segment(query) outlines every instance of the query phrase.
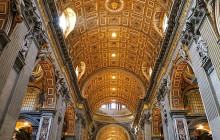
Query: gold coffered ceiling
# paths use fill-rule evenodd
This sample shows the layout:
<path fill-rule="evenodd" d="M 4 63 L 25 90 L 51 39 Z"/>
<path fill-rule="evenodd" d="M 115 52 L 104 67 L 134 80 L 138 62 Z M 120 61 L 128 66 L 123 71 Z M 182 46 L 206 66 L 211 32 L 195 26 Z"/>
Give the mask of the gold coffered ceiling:
<path fill-rule="evenodd" d="M 139 101 L 144 95 L 150 79 L 150 69 L 154 67 L 155 62 L 160 50 L 160 43 L 163 36 L 163 32 L 161 28 L 164 14 L 168 15 L 172 4 L 172 0 L 64 0 L 58 0 L 57 2 L 58 8 L 61 12 L 67 8 L 72 8 L 77 15 L 75 29 L 67 36 L 66 41 L 69 47 L 69 52 L 73 62 L 74 67 L 79 67 L 82 62 L 85 63 L 85 69 L 82 76 L 79 80 L 79 84 L 84 98 L 87 98 L 92 112 L 93 113 L 99 109 L 102 104 L 106 104 L 111 102 L 114 100 L 123 104 L 133 113 L 135 112 Z M 112 79 L 113 74 L 117 79 Z M 112 37 L 113 33 L 115 33 L 116 37 Z M 115 87 L 115 91 L 111 90 Z"/>
<path fill-rule="evenodd" d="M 67 37 L 70 44 L 80 35 L 92 29 L 105 26 L 122 26 L 132 28 L 144 33 L 149 34 L 153 32 L 158 35 L 153 28 L 155 27 L 154 22 L 154 17 L 156 13 L 162 11 L 166 12 L 169 11 L 172 5 L 172 0 L 65 0 L 65 3 L 63 0 L 59 0 L 57 3 L 59 11 L 62 11 L 69 7 L 73 9 L 76 13 L 77 17 L 76 27 L 74 31 Z"/>
<path fill-rule="evenodd" d="M 127 131 L 123 128 L 121 126 L 115 125 L 109 125 L 101 129 L 97 136 L 97 140 L 130 140 L 130 138 Z"/>
<path fill-rule="evenodd" d="M 94 113 L 100 108 L 102 104 L 107 104 L 113 101 L 123 104 L 132 112 L 134 113 L 140 98 L 143 98 L 144 94 L 144 90 L 140 83 L 134 78 L 130 75 L 122 72 L 107 72 L 99 74 L 90 80 L 83 90 L 84 97 L 87 98 L 91 109 L 92 113 Z"/>
<path fill-rule="evenodd" d="M 145 34 L 136 30 L 130 29 L 126 27 L 114 26 L 109 26 L 107 27 L 101 27 L 87 32 L 77 38 L 74 42 L 70 48 L 70 55 L 76 68 L 81 62 L 85 62 L 86 66 L 86 70 L 83 76 L 80 81 L 80 84 L 83 84 L 86 79 L 95 73 L 101 70 L 108 68 L 113 68 L 125 70 L 130 72 L 138 77 L 142 81 L 145 86 L 148 84 L 150 77 L 145 77 L 142 71 L 142 67 L 145 62 L 149 67 L 153 67 L 154 61 L 157 56 L 159 51 L 159 46 L 155 43 L 160 41 L 159 36 L 155 36 L 154 40 L 149 37 Z M 111 37 L 112 33 L 116 33 L 116 37 Z M 115 57 L 112 57 L 112 54 L 115 54 Z"/>

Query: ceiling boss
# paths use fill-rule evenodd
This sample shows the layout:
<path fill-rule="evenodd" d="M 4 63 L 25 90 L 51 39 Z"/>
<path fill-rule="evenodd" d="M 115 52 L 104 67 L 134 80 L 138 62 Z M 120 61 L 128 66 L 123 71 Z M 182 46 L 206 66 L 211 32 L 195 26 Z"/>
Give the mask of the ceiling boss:
<path fill-rule="evenodd" d="M 124 7 L 124 1 L 122 0 L 106 0 L 105 6 L 108 11 L 113 12 L 120 12 Z"/>

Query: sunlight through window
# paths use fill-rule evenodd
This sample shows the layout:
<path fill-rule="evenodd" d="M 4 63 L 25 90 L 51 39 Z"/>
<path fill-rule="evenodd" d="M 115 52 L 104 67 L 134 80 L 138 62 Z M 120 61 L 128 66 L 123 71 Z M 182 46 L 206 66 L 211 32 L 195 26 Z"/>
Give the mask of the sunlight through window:
<path fill-rule="evenodd" d="M 111 109 L 116 109 L 116 103 L 111 103 Z"/>
<path fill-rule="evenodd" d="M 168 18 L 166 14 L 164 15 L 163 28 L 164 33 L 165 32 L 168 26 Z"/>
<path fill-rule="evenodd" d="M 102 105 L 101 107 L 102 109 L 106 109 L 108 107 L 106 105 Z"/>
<path fill-rule="evenodd" d="M 68 36 L 70 32 L 74 29 L 76 22 L 76 15 L 74 11 L 70 8 L 67 8 L 62 14 L 60 18 L 60 26 L 63 30 L 63 32 L 66 38 Z"/>

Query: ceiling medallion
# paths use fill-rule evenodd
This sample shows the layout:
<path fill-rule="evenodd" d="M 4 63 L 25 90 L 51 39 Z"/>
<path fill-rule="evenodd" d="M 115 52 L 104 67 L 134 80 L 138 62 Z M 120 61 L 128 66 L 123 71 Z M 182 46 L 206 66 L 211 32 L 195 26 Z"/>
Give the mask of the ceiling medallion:
<path fill-rule="evenodd" d="M 113 12 L 120 12 L 124 7 L 124 1 L 122 0 L 106 0 L 105 6 L 108 11 Z"/>

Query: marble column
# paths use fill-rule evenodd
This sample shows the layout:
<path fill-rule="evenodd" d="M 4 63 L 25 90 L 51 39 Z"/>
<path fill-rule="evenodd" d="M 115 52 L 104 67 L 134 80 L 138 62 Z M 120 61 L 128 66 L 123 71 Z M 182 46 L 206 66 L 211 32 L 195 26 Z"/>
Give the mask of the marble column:
<path fill-rule="evenodd" d="M 162 80 L 162 82 L 159 87 L 157 95 L 157 99 L 158 105 L 160 109 L 161 113 L 161 116 L 163 128 L 164 139 L 167 140 L 175 140 L 174 133 L 173 122 L 170 113 L 169 114 L 170 109 L 169 100 L 170 84 L 170 76 L 168 75 L 167 77 Z"/>
<path fill-rule="evenodd" d="M 165 124 L 167 136 L 165 137 L 169 140 L 177 140 L 175 139 L 174 130 L 173 122 L 170 112 L 169 101 L 169 97 L 167 93 L 164 99 L 164 107 L 162 119 L 164 125 Z"/>
<path fill-rule="evenodd" d="M 220 83 L 219 79 L 220 75 L 220 67 L 219 63 L 220 57 L 220 51 L 218 43 L 217 45 L 218 39 L 215 30 L 213 27 L 213 21 L 208 13 L 205 2 L 204 1 L 194 0 L 196 5 L 189 9 L 189 13 L 192 13 L 190 17 L 186 20 L 186 24 L 187 28 L 183 32 L 182 42 L 187 45 L 192 63 L 192 67 L 198 82 L 199 89 L 204 106 L 206 113 L 207 118 L 212 132 L 213 139 L 218 140 L 220 136 L 219 129 L 220 131 L 220 89 L 219 91 Z M 193 22 L 196 20 L 198 22 Z"/>
<path fill-rule="evenodd" d="M 143 140 L 151 140 L 152 132 L 151 126 L 152 128 L 151 123 L 152 125 L 151 120 L 151 115 L 149 111 L 147 110 L 145 110 L 143 115 L 142 118 L 141 123 L 140 121 L 140 126 L 143 133 Z"/>
<path fill-rule="evenodd" d="M 17 56 L 14 63 L 11 61 L 13 67 L 12 68 L 11 66 L 9 70 L 9 66 L 6 66 L 9 72 L 9 73 L 7 71 L 6 75 L 9 74 L 6 81 L 5 82 L 3 89 L 0 95 L 0 105 L 1 107 L 0 116 L 1 121 L 0 122 L 0 140 L 4 140 L 9 139 L 12 137 L 14 129 L 15 126 L 19 116 L 21 107 L 28 85 L 29 79 L 33 70 L 34 65 L 38 51 L 38 46 L 34 43 L 32 43 L 30 47 L 29 51 L 25 60 L 21 60 L 23 59 L 17 54 Z M 0 57 L 1 57 L 6 54 L 5 50 L 2 55 Z M 4 61 L 9 63 L 8 60 Z M 2 83 L 2 78 L 1 80 L 0 80 Z M 11 56 L 10 53 L 9 56 Z M 1 74 L 0 75 L 2 77 Z"/>
<path fill-rule="evenodd" d="M 75 126 L 76 124 L 75 129 L 76 127 L 75 132 L 75 139 L 78 140 L 83 140 L 84 130 L 86 126 L 84 117 L 83 116 L 83 111 L 78 109 L 76 112 L 76 122 Z"/>
<path fill-rule="evenodd" d="M 173 124 L 175 132 L 176 140 L 190 140 L 188 128 L 186 119 L 185 118 L 186 114 L 187 116 L 187 111 L 185 110 L 174 110 L 170 112 L 173 120 Z"/>

